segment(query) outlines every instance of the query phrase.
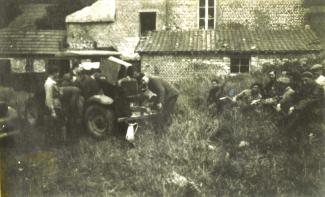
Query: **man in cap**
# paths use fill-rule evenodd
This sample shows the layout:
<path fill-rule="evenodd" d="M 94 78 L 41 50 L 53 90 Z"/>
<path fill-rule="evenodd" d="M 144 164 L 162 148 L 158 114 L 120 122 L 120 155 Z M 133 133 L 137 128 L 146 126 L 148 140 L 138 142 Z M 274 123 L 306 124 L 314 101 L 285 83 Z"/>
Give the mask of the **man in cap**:
<path fill-rule="evenodd" d="M 314 81 L 313 74 L 310 72 L 304 72 L 302 75 L 302 88 L 297 101 L 294 106 L 290 107 L 289 113 L 291 117 L 287 122 L 288 134 L 295 136 L 297 140 L 301 141 L 305 143 L 304 140 L 308 139 L 308 134 L 312 133 L 319 137 L 323 136 L 323 132 L 320 126 L 323 119 L 323 109 L 324 93 L 323 88 Z"/>
<path fill-rule="evenodd" d="M 156 104 L 157 109 L 162 110 L 163 114 L 165 115 L 167 119 L 167 123 L 169 124 L 171 120 L 170 117 L 174 110 L 178 96 L 179 96 L 179 92 L 177 89 L 167 82 L 160 78 L 156 77 L 143 76 L 142 79 L 143 83 L 147 85 L 148 89 L 157 95 L 157 99 Z"/>
<path fill-rule="evenodd" d="M 310 72 L 304 72 L 302 75 L 303 86 L 302 87 L 302 92 L 301 97 L 299 101 L 294 108 L 295 111 L 309 111 L 314 107 L 322 107 L 324 92 L 321 86 L 316 83 L 313 79 L 313 74 Z"/>

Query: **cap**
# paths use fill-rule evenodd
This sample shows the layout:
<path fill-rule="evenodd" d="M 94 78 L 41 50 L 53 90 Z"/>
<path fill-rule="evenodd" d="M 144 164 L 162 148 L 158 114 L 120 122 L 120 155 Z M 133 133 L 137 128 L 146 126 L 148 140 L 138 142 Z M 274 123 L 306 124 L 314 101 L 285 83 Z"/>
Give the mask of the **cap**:
<path fill-rule="evenodd" d="M 320 64 L 316 64 L 314 65 L 309 69 L 313 71 L 314 70 L 318 70 L 323 68 L 324 67 Z"/>

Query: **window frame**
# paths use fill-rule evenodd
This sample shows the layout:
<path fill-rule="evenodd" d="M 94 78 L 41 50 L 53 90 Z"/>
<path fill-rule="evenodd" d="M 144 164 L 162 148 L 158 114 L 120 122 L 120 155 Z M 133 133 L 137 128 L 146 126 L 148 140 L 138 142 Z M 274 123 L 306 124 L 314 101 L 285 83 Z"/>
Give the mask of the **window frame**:
<path fill-rule="evenodd" d="M 157 30 L 157 25 L 158 11 L 156 10 L 141 10 L 137 13 L 139 13 L 139 32 L 140 36 L 146 36 L 146 34 L 143 30 L 142 32 L 142 25 L 141 14 L 143 14 L 154 13 L 155 15 L 155 25 L 154 30 L 149 30 L 146 32 L 150 31 L 154 31 Z"/>
<path fill-rule="evenodd" d="M 237 74 L 250 73 L 251 69 L 251 56 L 232 56 L 234 57 L 230 57 L 230 74 Z M 232 67 L 234 67 L 234 65 L 231 63 L 235 60 L 233 59 L 237 59 L 238 60 L 238 64 L 236 66 L 237 67 L 236 70 L 238 67 L 238 72 L 232 72 Z M 243 67 L 248 67 L 248 71 L 246 72 L 241 72 L 241 68 Z M 244 60 L 248 60 L 248 64 L 243 65 L 242 63 Z"/>
<path fill-rule="evenodd" d="M 210 0 L 199 0 L 198 9 L 198 28 L 201 29 L 207 30 L 210 29 L 215 29 L 216 17 L 216 0 L 211 0 L 213 1 L 213 5 L 209 5 L 209 1 L 212 1 Z M 211 18 L 209 18 L 209 10 L 210 10 L 213 9 L 213 17 Z M 209 21 L 213 20 L 213 26 L 211 27 L 209 27 Z M 204 9 L 204 17 L 201 17 L 201 10 Z M 200 25 L 201 20 L 204 20 L 204 27 Z M 205 1 L 203 6 L 201 5 L 201 1 Z"/>

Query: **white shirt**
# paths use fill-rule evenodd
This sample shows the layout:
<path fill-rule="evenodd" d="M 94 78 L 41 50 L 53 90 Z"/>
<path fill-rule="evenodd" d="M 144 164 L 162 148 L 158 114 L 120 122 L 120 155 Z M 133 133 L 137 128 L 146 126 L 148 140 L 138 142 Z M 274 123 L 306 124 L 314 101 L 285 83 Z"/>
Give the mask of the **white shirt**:
<path fill-rule="evenodd" d="M 323 87 L 323 88 L 325 92 L 325 77 L 322 75 L 320 75 L 315 81 L 315 82 Z"/>
<path fill-rule="evenodd" d="M 50 77 L 48 77 L 45 82 L 44 86 L 45 90 L 45 103 L 47 107 L 51 110 L 53 110 L 55 105 L 54 96 L 55 96 L 54 94 L 56 93 L 54 93 L 57 83 L 57 82 Z"/>
<path fill-rule="evenodd" d="M 316 83 L 322 86 L 324 86 L 325 84 L 325 77 L 322 75 L 320 75 L 315 81 Z"/>

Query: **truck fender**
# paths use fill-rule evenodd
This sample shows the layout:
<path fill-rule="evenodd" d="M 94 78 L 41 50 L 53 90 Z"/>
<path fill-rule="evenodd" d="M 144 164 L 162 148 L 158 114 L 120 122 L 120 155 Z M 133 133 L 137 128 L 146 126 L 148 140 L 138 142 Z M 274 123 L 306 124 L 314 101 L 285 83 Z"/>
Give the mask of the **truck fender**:
<path fill-rule="evenodd" d="M 104 105 L 109 105 L 113 104 L 114 100 L 112 98 L 102 94 L 100 95 L 95 95 L 91 97 L 88 99 L 88 103 L 98 103 Z"/>

